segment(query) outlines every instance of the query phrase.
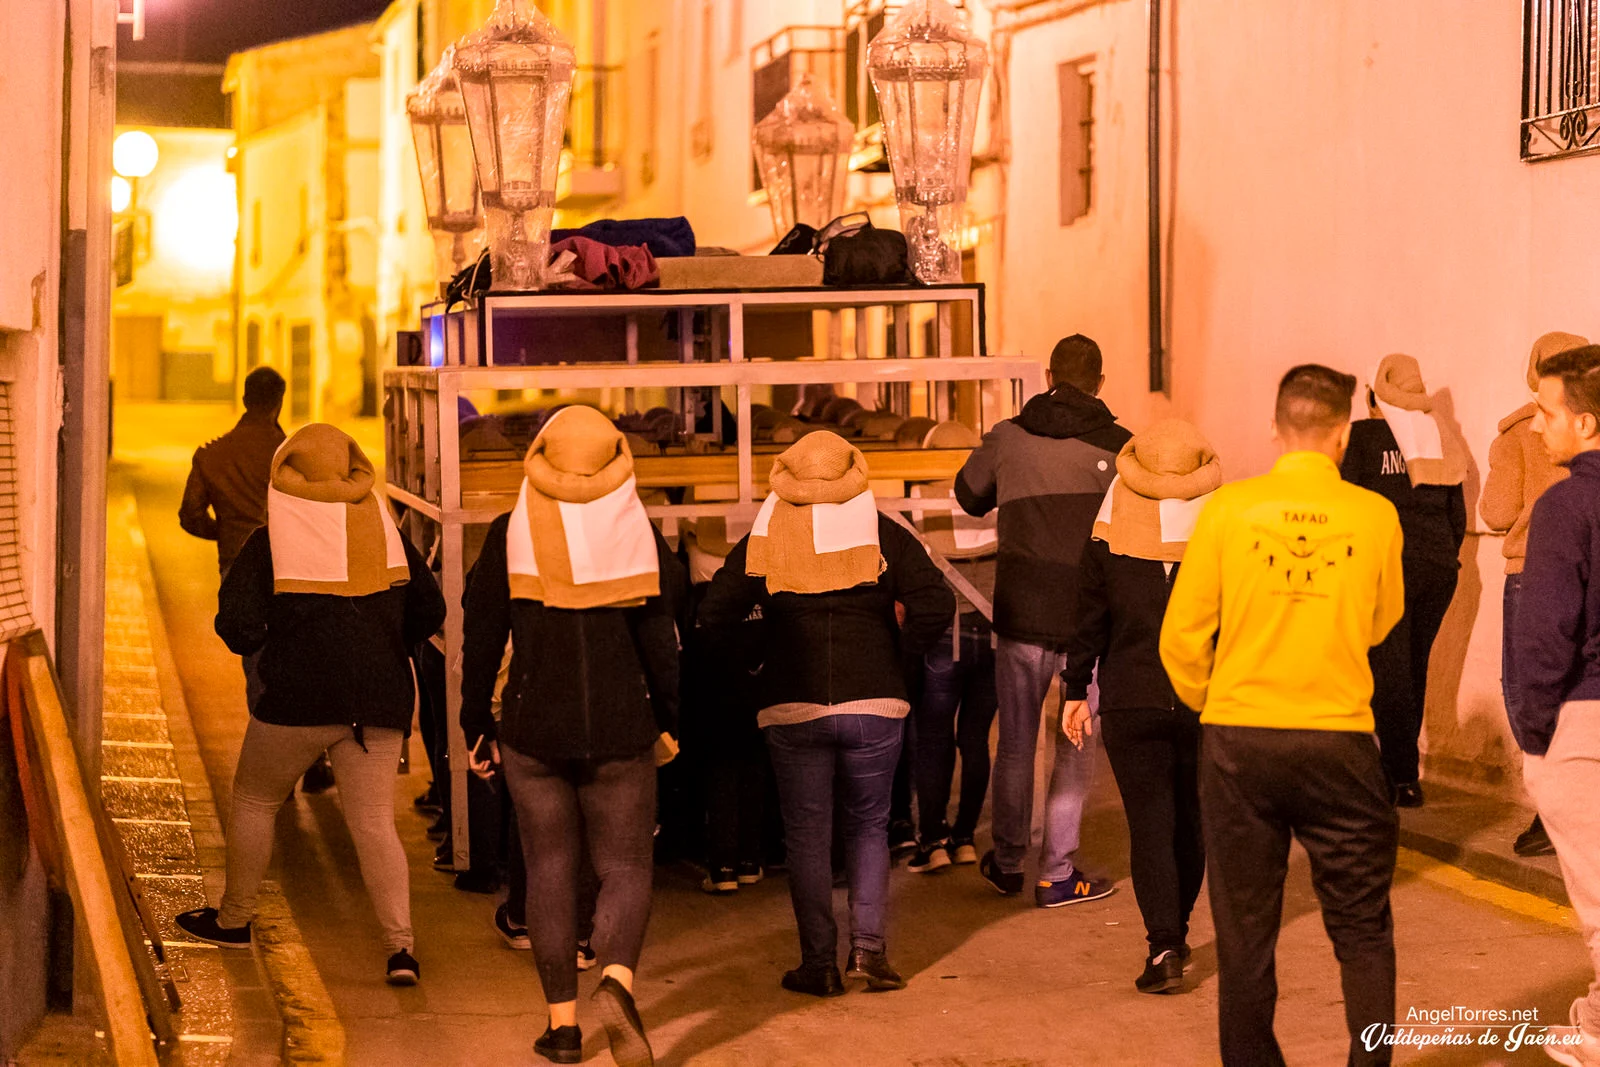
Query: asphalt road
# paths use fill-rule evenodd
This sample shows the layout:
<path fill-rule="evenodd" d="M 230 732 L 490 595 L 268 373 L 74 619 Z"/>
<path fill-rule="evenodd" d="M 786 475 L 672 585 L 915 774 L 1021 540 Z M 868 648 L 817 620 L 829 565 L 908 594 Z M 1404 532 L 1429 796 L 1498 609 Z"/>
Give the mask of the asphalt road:
<path fill-rule="evenodd" d="M 895 871 L 889 948 L 911 985 L 903 992 L 815 1001 L 779 990 L 778 977 L 799 955 L 782 877 L 722 899 L 705 898 L 689 868 L 662 868 L 637 989 L 661 1064 L 914 1065 L 921 1067 L 1215 1063 L 1216 977 L 1209 912 L 1202 897 L 1191 938 L 1195 951 L 1189 988 L 1179 996 L 1149 997 L 1134 992 L 1145 944 L 1127 870 L 1126 831 L 1109 773 L 1103 767 L 1085 830 L 1085 864 L 1118 878 L 1119 891 L 1103 901 L 1048 912 L 994 895 L 968 867 L 925 876 Z M 421 758 L 397 793 L 397 816 L 411 861 L 414 917 L 424 981 L 412 990 L 392 990 L 381 982 L 383 954 L 336 795 L 292 798 L 278 818 L 277 873 L 347 1032 L 351 1064 L 526 1064 L 545 1017 L 531 958 L 504 948 L 491 927 L 492 898 L 460 894 L 429 866 L 432 849 L 409 799 L 426 784 Z M 1587 957 L 1577 934 L 1554 907 L 1411 857 L 1402 864 L 1393 896 L 1399 953 L 1399 1012 L 1464 1008 L 1534 1011 L 1543 1022 L 1565 1023 L 1567 1004 L 1587 983 Z M 228 423 L 215 409 L 119 410 L 119 457 L 133 479 L 163 610 L 207 768 L 223 810 L 246 718 L 240 667 L 211 631 L 217 577 L 212 549 L 180 532 L 175 515 L 190 451 Z M 1280 944 L 1278 1034 L 1291 1064 L 1343 1064 L 1345 1039 L 1337 969 L 1309 885 L 1304 854 L 1295 848 Z M 1397 1063 L 1549 1063 L 1540 1051 L 1476 1047 L 1401 1051 Z M 579 1008 L 591 1062 L 610 1063 L 598 1021 L 587 1006 Z"/>

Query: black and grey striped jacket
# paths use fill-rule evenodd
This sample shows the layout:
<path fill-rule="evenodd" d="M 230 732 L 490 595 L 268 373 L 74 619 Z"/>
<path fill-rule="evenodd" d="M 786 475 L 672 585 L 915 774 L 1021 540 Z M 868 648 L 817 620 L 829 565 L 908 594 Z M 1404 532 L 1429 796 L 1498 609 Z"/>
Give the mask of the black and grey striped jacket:
<path fill-rule="evenodd" d="M 1018 417 L 996 424 L 968 460 L 956 479 L 956 498 L 966 512 L 978 517 L 999 506 L 994 628 L 1001 636 L 1056 649 L 1063 648 L 1071 634 L 1078 583 L 1079 562 L 1092 532 L 1095 516 L 1115 474 L 1115 457 L 1131 436 L 1101 400 L 1064 384 L 1031 399 Z"/>

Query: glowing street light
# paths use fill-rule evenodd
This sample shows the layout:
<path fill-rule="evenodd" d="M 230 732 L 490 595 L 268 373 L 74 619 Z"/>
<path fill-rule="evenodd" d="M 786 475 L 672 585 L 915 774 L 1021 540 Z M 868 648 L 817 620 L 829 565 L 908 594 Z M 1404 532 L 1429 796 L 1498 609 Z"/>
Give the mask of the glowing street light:
<path fill-rule="evenodd" d="M 848 173 L 848 160 L 855 127 L 838 111 L 808 73 L 798 83 L 754 129 L 754 149 L 776 236 L 780 238 L 801 222 L 818 229 L 842 213 Z"/>
<path fill-rule="evenodd" d="M 499 0 L 486 25 L 457 43 L 454 65 L 465 108 L 487 224 L 494 283 L 496 289 L 536 289 L 542 287 L 575 59 L 574 50 L 530 0 Z"/>
<path fill-rule="evenodd" d="M 133 188 L 129 180 L 119 175 L 114 175 L 111 180 L 111 205 L 113 214 L 119 215 L 128 210 L 132 203 Z"/>
<path fill-rule="evenodd" d="M 475 258 L 482 244 L 483 220 L 466 111 L 453 67 L 454 48 L 447 48 L 440 62 L 406 100 L 423 190 L 428 224 L 435 238 L 437 276 L 441 289 L 465 266 L 470 255 Z"/>
<path fill-rule="evenodd" d="M 113 168 L 118 175 L 130 179 L 146 177 L 154 170 L 159 160 L 159 150 L 155 139 L 147 132 L 140 130 L 129 130 L 117 136 L 113 143 Z"/>
<path fill-rule="evenodd" d="M 961 281 L 959 243 L 963 208 L 967 197 L 979 98 L 988 61 L 987 46 L 969 30 L 946 0 L 912 0 L 867 47 L 867 66 L 880 107 L 896 197 L 916 276 L 925 283 Z"/>

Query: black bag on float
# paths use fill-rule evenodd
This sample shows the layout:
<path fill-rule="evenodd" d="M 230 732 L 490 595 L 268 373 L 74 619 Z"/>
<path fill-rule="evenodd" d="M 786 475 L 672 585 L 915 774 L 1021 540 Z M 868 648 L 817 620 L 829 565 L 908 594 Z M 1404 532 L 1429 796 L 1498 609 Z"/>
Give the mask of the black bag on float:
<path fill-rule="evenodd" d="M 829 238 L 823 247 L 823 284 L 827 286 L 858 287 L 914 284 L 915 280 L 910 269 L 908 245 L 903 234 L 895 230 L 880 229 L 867 222 L 857 228 Z"/>
<path fill-rule="evenodd" d="M 817 243 L 818 233 L 816 229 L 804 223 L 798 223 L 777 243 L 769 255 L 809 255 L 815 252 Z"/>

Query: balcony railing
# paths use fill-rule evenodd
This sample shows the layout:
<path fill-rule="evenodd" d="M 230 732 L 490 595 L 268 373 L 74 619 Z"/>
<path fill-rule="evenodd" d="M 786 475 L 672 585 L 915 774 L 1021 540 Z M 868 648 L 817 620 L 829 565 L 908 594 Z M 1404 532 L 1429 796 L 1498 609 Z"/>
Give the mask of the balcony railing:
<path fill-rule="evenodd" d="M 1524 0 L 1521 156 L 1524 161 L 1539 161 L 1600 150 L 1600 0 Z"/>

